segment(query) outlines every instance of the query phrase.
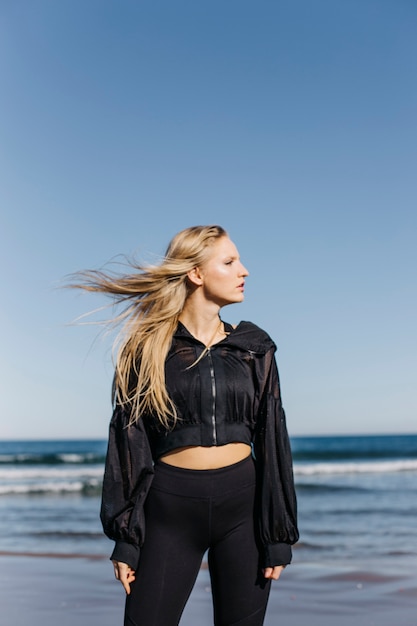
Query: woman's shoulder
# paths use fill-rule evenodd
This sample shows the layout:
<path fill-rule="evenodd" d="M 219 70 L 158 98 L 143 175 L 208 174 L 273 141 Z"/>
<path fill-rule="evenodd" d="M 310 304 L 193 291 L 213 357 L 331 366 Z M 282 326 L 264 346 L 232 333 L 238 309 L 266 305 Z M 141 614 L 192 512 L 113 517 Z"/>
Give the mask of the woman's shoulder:
<path fill-rule="evenodd" d="M 265 353 L 272 349 L 276 350 L 276 345 L 268 333 L 253 322 L 244 320 L 235 325 L 229 323 L 228 325 L 231 329 L 228 336 L 228 343 L 255 352 Z"/>

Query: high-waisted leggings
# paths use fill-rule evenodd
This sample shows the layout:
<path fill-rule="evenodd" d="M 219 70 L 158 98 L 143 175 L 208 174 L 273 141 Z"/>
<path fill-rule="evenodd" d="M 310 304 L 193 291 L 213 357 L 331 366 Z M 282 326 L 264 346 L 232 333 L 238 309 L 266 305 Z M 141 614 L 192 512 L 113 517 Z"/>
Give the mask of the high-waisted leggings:
<path fill-rule="evenodd" d="M 255 469 L 252 457 L 229 466 L 213 470 L 191 470 L 174 467 L 162 462 L 156 463 L 154 479 L 146 502 L 146 536 L 134 582 L 126 599 L 125 626 L 177 626 L 196 579 L 204 555 L 207 551 L 214 610 L 214 625 L 219 626 L 259 626 L 263 624 L 271 582 L 263 577 L 259 562 L 259 553 L 255 537 L 254 513 L 255 495 Z"/>

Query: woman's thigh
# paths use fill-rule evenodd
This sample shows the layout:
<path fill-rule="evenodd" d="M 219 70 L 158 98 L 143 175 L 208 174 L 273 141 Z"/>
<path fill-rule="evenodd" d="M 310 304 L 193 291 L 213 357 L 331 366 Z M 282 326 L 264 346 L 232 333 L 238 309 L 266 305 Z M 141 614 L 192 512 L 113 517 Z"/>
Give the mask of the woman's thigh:
<path fill-rule="evenodd" d="M 270 581 L 263 577 L 260 565 L 255 526 L 253 517 L 255 490 L 253 486 L 241 490 L 228 497 L 217 501 L 217 512 L 213 510 L 213 531 L 218 534 L 209 551 L 209 564 L 212 586 L 215 621 L 215 626 L 259 626 L 263 625 L 270 589 Z"/>
<path fill-rule="evenodd" d="M 146 505 L 146 538 L 141 553 L 135 581 L 131 586 L 131 593 L 126 599 L 125 626 L 174 626 L 178 624 L 185 605 L 195 583 L 204 553 L 207 547 L 204 536 L 204 521 L 207 517 L 207 505 L 204 501 L 163 492 L 151 488 Z"/>

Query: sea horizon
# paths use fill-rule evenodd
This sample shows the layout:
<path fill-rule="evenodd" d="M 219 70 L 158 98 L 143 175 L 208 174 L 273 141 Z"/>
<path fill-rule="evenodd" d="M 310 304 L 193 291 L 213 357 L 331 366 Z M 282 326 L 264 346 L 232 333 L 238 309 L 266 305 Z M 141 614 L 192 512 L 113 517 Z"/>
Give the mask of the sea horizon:
<path fill-rule="evenodd" d="M 417 436 L 417 429 L 414 431 L 395 431 L 389 432 L 385 431 L 365 432 L 346 432 L 340 433 L 336 432 L 310 433 L 295 433 L 289 435 L 290 439 L 309 438 L 334 438 L 339 437 L 343 438 L 356 437 L 388 437 L 413 436 Z M 101 441 L 107 441 L 107 437 L 103 436 L 89 436 L 85 437 L 81 436 L 60 436 L 26 437 L 22 438 L 13 436 L 11 437 L 0 437 L 0 443 L 5 442 L 56 442 Z"/>

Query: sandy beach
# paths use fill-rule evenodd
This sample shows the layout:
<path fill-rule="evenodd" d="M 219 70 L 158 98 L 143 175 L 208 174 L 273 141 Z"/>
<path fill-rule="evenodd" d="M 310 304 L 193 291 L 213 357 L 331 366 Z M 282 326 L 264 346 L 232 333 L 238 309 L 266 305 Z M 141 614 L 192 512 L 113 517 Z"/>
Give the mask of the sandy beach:
<path fill-rule="evenodd" d="M 417 617 L 417 576 L 411 561 L 406 561 L 401 573 L 393 574 L 388 562 L 383 572 L 361 567 L 322 567 L 310 564 L 295 563 L 286 570 L 280 581 L 273 584 L 265 626 L 283 624 L 290 626 L 415 626 Z M 113 578 L 111 565 L 107 558 L 77 556 L 65 557 L 17 555 L 2 553 L 0 557 L 0 596 L 2 623 L 6 626 L 107 626 L 121 625 L 123 620 L 123 589 Z M 181 622 L 181 626 L 212 626 L 211 596 L 208 570 L 202 568 Z M 400 572 L 396 559 L 395 571 Z"/>

